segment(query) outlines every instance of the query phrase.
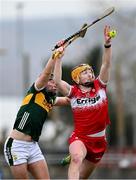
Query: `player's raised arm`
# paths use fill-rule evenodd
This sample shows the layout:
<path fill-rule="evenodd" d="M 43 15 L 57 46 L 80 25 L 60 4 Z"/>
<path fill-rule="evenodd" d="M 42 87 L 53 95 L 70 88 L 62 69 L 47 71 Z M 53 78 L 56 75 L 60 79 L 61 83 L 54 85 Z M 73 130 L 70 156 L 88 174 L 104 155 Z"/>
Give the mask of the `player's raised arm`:
<path fill-rule="evenodd" d="M 58 89 L 60 93 L 61 93 L 65 96 L 67 96 L 69 93 L 70 89 L 70 85 L 66 82 L 62 80 L 62 63 L 61 59 L 57 59 L 56 64 L 55 62 L 54 75 L 54 79 Z"/>
<path fill-rule="evenodd" d="M 60 48 L 55 51 L 53 53 L 49 59 L 42 72 L 38 78 L 37 79 L 35 83 L 35 85 L 37 89 L 41 89 L 45 87 L 48 82 L 49 78 L 50 80 L 51 75 L 53 72 L 54 67 L 55 63 L 58 59 L 61 59 L 63 55 L 63 50 L 62 52 L 61 48 Z"/>
<path fill-rule="evenodd" d="M 100 74 L 99 76 L 100 80 L 101 80 L 105 83 L 107 83 L 109 79 L 110 75 L 111 61 L 112 52 L 111 43 L 111 37 L 109 36 L 110 28 L 109 26 L 105 26 L 104 31 L 104 41 L 105 39 L 104 46 L 104 51 L 102 59 L 102 65 L 100 70 Z"/>

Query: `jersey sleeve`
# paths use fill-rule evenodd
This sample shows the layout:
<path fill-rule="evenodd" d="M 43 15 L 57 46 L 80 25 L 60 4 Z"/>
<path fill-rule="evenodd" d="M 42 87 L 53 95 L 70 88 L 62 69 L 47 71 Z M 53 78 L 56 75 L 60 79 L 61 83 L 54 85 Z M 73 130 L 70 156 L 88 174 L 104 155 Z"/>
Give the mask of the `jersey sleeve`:
<path fill-rule="evenodd" d="M 70 98 L 74 96 L 73 95 L 75 94 L 77 88 L 75 87 L 77 86 L 71 86 L 70 89 L 69 94 L 66 96 Z"/>
<path fill-rule="evenodd" d="M 105 83 L 101 80 L 99 76 L 98 76 L 96 80 L 96 81 L 101 88 L 105 88 L 106 90 L 107 84 L 108 83 Z"/>
<path fill-rule="evenodd" d="M 27 93 L 27 94 L 31 93 L 35 93 L 38 92 L 35 87 L 35 83 L 33 83 L 31 87 L 29 89 Z"/>

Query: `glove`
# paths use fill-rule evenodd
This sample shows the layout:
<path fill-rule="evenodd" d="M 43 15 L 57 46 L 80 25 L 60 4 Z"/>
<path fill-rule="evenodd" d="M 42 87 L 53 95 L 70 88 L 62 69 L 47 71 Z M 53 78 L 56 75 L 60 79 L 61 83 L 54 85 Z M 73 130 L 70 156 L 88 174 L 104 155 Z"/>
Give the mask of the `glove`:
<path fill-rule="evenodd" d="M 56 60 L 62 58 L 63 57 L 65 48 L 62 46 L 61 47 L 55 50 L 52 55 L 52 59 Z"/>

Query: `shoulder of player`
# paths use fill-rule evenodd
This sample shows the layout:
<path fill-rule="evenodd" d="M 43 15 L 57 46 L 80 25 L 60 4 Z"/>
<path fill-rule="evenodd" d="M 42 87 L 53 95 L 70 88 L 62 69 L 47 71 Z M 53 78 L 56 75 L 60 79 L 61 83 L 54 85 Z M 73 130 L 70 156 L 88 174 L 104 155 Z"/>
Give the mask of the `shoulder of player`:
<path fill-rule="evenodd" d="M 97 87 L 99 86 L 101 88 L 106 88 L 107 84 L 108 83 L 105 83 L 101 80 L 99 76 L 94 80 L 94 86 Z"/>

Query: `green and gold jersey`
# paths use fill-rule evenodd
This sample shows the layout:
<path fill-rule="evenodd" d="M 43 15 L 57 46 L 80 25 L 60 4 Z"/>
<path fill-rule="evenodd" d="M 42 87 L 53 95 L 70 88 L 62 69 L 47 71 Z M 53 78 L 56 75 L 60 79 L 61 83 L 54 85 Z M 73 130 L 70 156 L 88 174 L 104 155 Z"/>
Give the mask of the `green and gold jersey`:
<path fill-rule="evenodd" d="M 48 92 L 46 88 L 42 89 L 44 90 L 37 91 L 34 86 L 34 84 L 33 84 L 27 93 L 17 114 L 13 129 L 17 129 L 17 130 L 22 132 L 26 134 L 31 136 L 34 141 L 38 141 L 42 131 L 43 125 L 47 117 L 48 112 L 52 109 L 56 96 L 54 93 Z"/>

